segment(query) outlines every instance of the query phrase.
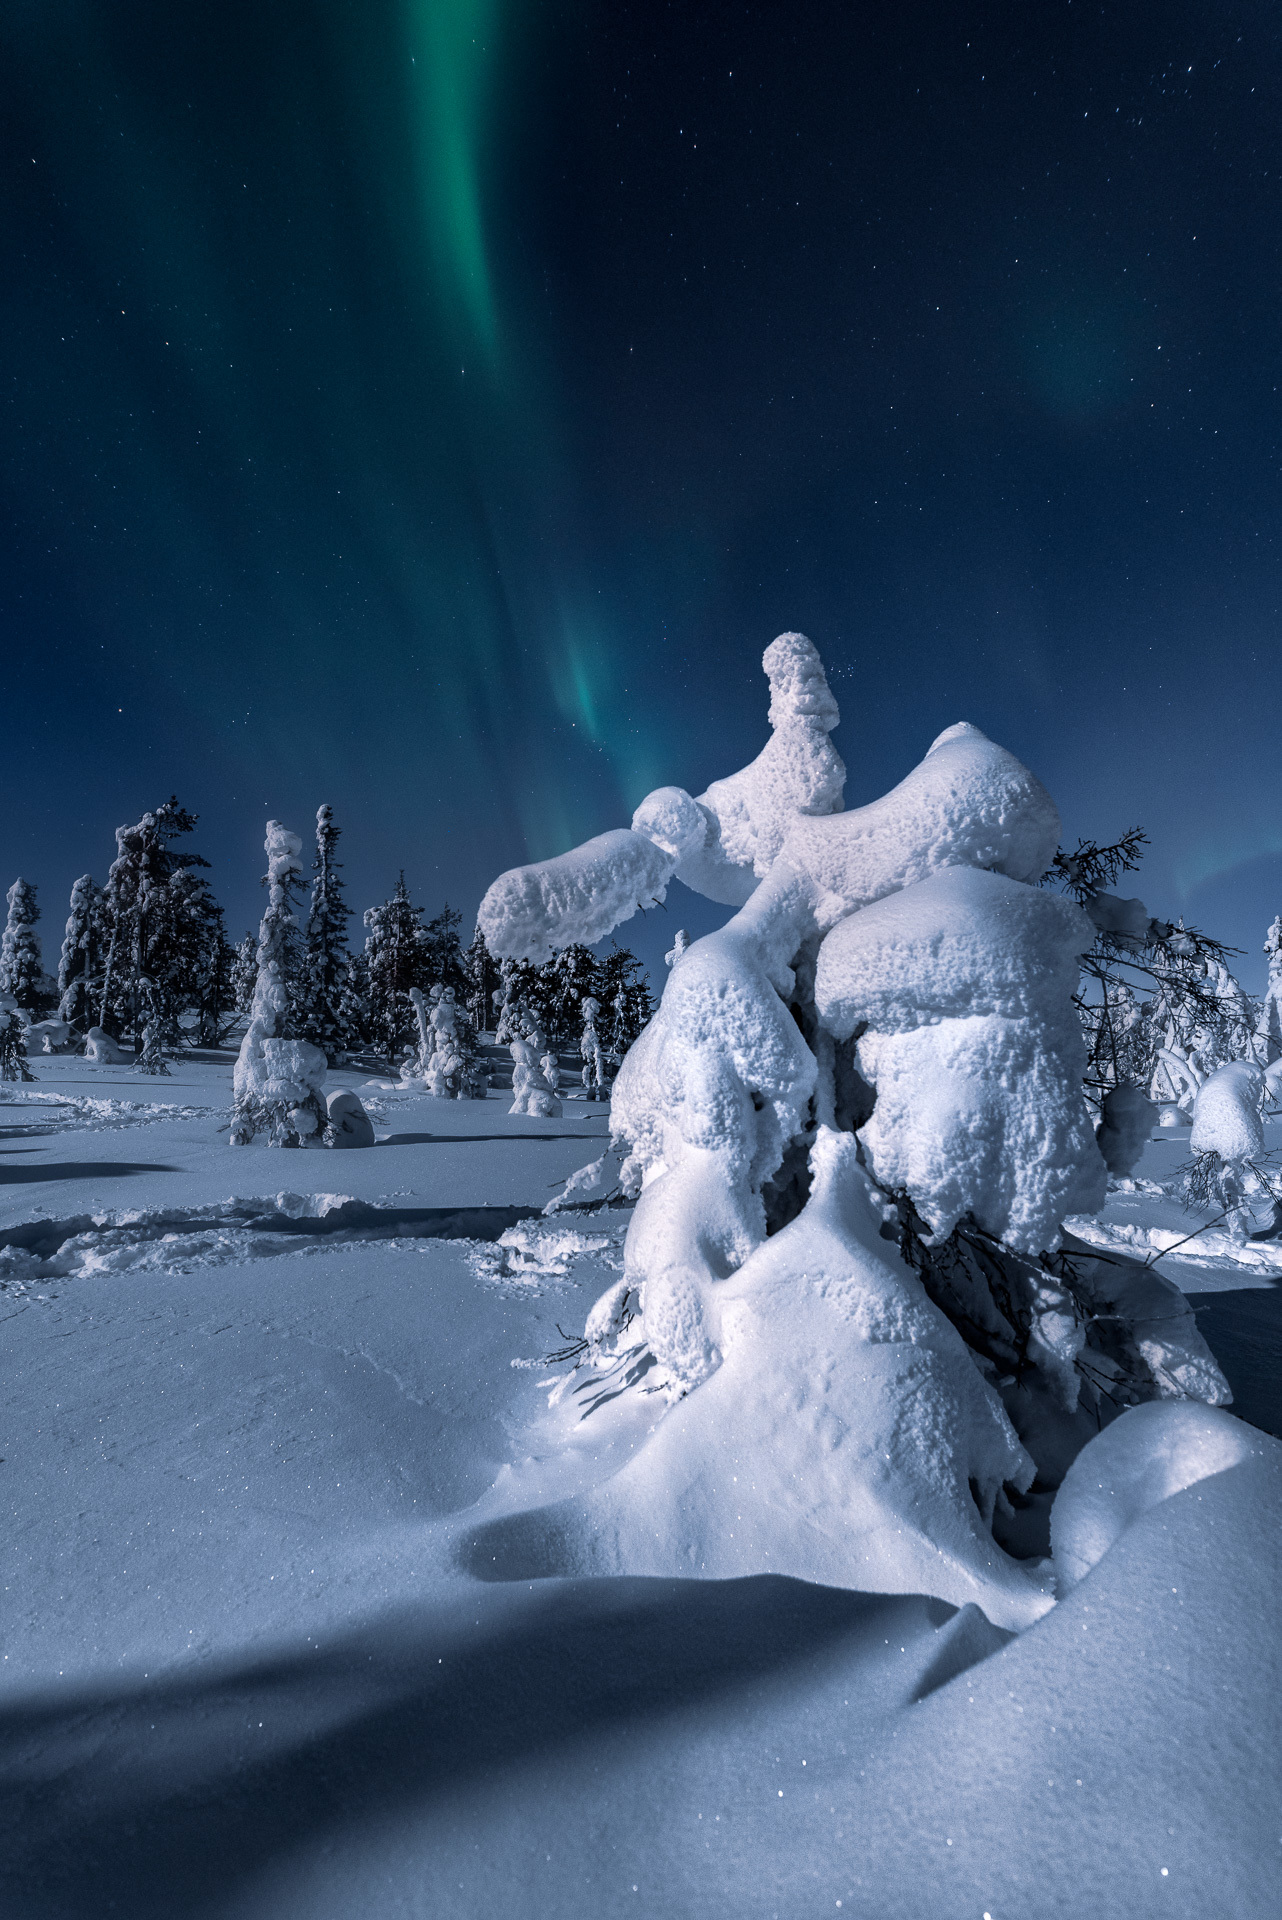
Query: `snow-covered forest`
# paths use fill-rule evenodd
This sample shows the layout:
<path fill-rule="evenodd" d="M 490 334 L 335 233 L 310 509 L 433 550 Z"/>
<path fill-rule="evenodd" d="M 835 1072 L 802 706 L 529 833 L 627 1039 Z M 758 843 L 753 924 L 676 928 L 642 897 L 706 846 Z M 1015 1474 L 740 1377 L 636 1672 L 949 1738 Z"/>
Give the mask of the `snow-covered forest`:
<path fill-rule="evenodd" d="M 13 1492 L 3 1693 L 32 1731 L 10 1878 L 23 1913 L 649 1912 L 1041 1915 L 1265 1912 L 1270 1899 L 1282 1466 L 1277 1290 L 1282 1273 L 1282 916 L 1267 929 L 1268 990 L 1246 994 L 1228 948 L 1133 898 L 1145 834 L 1070 840 L 1037 774 L 964 721 L 921 743 L 892 792 L 847 808 L 834 698 L 814 645 L 789 632 L 765 649 L 769 736 L 756 759 L 695 795 L 673 785 L 649 793 L 626 826 L 491 881 L 474 921 L 417 905 L 404 881 L 358 919 L 345 899 L 339 824 L 322 804 L 311 839 L 268 821 L 261 925 L 232 945 L 198 851 L 197 820 L 174 799 L 121 830 L 104 882 L 76 880 L 54 978 L 33 884 L 13 882 L 0 960 L 7 1207 L 0 1262 L 12 1374 L 4 1457 Z M 673 938 L 658 995 L 614 933 L 681 884 L 724 910 L 717 932 Z"/>

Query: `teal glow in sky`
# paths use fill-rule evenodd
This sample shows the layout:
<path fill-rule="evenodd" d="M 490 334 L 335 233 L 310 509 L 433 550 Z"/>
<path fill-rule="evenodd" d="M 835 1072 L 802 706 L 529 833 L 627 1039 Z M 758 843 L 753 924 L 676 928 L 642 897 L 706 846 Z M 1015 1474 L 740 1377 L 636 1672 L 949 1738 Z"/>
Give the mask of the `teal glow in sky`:
<path fill-rule="evenodd" d="M 1058 797 L 1069 838 L 1148 827 L 1147 895 L 1256 950 L 1282 895 L 1271 773 L 1279 696 L 1279 408 L 1276 341 L 1278 26 L 1271 10 L 928 8 L 813 6 L 787 20 L 729 5 L 646 10 L 475 0 L 301 0 L 43 6 L 20 0 L 5 19 L 2 521 L 5 710 L 20 716 L 3 859 L 37 879 L 52 923 L 75 874 L 105 869 L 115 826 L 174 789 L 194 809 L 234 926 L 255 916 L 265 815 L 305 826 L 321 799 L 335 805 L 357 905 L 386 894 L 402 865 L 423 900 L 472 906 L 497 869 L 619 823 L 653 784 L 701 786 L 754 753 L 765 736 L 761 648 L 785 626 L 809 631 L 830 664 L 853 803 L 885 789 L 957 718 L 972 719 L 1030 761 Z M 675 896 L 657 950 L 687 909 Z"/>

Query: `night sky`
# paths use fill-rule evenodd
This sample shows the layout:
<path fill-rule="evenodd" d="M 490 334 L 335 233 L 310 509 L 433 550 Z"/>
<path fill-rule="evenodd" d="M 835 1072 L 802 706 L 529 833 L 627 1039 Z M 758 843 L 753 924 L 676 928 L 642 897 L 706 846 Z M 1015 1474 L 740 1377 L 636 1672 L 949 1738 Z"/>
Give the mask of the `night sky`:
<path fill-rule="evenodd" d="M 39 884 L 47 965 L 54 965 L 72 877 L 105 878 L 116 826 L 174 792 L 194 811 L 233 938 L 258 917 L 266 815 L 307 834 L 321 800 L 335 807 L 354 907 L 385 896 L 402 866 L 418 899 L 471 913 L 495 872 L 620 823 L 652 785 L 701 786 L 750 758 L 766 738 L 762 647 L 789 626 L 817 642 L 841 707 L 849 805 L 899 780 L 946 724 L 969 718 L 1024 758 L 1055 793 L 1069 841 L 1143 823 L 1153 842 L 1139 890 L 1250 952 L 1238 971 L 1258 987 L 1264 929 L 1282 905 L 1280 574 L 1282 323 L 1282 26 L 1275 6 L 1150 4 L 738 5 L 493 0 L 9 1 L 0 30 L 4 74 L 0 635 L 6 772 L 0 862 Z M 681 922 L 701 931 L 719 916 L 674 885 L 667 910 L 621 934 L 654 961 Z"/>

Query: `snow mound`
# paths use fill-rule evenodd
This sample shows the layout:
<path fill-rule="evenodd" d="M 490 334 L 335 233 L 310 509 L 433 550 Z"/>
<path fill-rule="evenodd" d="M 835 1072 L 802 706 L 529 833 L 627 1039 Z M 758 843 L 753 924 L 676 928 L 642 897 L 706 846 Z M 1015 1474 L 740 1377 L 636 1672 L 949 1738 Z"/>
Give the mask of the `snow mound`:
<path fill-rule="evenodd" d="M 823 1128 L 812 1153 L 814 1189 L 804 1214 L 757 1250 L 718 1290 L 722 1365 L 697 1391 L 678 1401 L 621 1472 L 582 1498 L 490 1525 L 477 1540 L 471 1564 L 488 1577 L 599 1573 L 732 1578 L 765 1571 L 871 1592 L 928 1594 L 960 1606 L 973 1600 L 1000 1627 L 1025 1627 L 1053 1603 L 1048 1586 L 997 1548 L 985 1523 L 1003 1483 L 1026 1488 L 1034 1471 L 1000 1405 L 956 1333 L 880 1234 L 882 1207 L 857 1161 L 854 1138 Z"/>
<path fill-rule="evenodd" d="M 1129 1526 L 1151 1508 L 1200 1481 L 1250 1459 L 1279 1452 L 1278 1444 L 1227 1413 L 1185 1401 L 1156 1401 L 1128 1410 L 1085 1446 L 1071 1465 L 1051 1509 L 1052 1554 L 1058 1591 L 1062 1594 L 1081 1581 Z"/>
<path fill-rule="evenodd" d="M 338 1089 L 327 1096 L 328 1125 L 325 1142 L 335 1148 L 351 1148 L 372 1147 L 375 1143 L 375 1135 L 372 1123 L 357 1094 L 348 1089 Z"/>

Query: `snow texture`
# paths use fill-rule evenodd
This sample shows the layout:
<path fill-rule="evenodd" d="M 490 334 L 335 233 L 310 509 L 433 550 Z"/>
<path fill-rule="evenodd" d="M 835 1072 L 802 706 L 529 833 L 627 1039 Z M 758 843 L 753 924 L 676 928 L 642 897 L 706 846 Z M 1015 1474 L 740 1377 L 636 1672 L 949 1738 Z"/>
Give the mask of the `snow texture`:
<path fill-rule="evenodd" d="M 1081 1449 L 1056 1495 L 1051 1512 L 1052 1551 L 1057 1591 L 1061 1596 L 1082 1580 L 1130 1525 L 1149 1509 L 1207 1478 L 1277 1448 L 1275 1444 L 1226 1412 L 1186 1401 L 1155 1401 L 1130 1409 Z"/>
<path fill-rule="evenodd" d="M 478 912 L 478 923 L 491 951 L 502 958 L 543 961 L 558 949 L 571 944 L 593 945 L 642 908 L 663 900 L 674 866 L 672 856 L 640 833 L 619 829 L 601 835 L 569 853 L 504 873 L 489 887 Z"/>
<path fill-rule="evenodd" d="M 1092 1138 L 1081 1088 L 1086 1050 L 1072 1004 L 1079 955 L 1093 938 L 1086 918 L 1070 901 L 991 872 L 956 867 L 918 882 L 839 923 L 819 949 L 815 997 L 823 1024 L 840 1040 L 859 1032 L 858 1067 L 877 1093 L 876 1107 L 861 1133 L 876 1178 L 893 1191 L 906 1190 L 936 1236 L 944 1238 L 967 1213 L 994 1235 L 1029 1253 L 1054 1247 L 1066 1211 L 1091 1211 L 1104 1198 L 1105 1172 Z"/>

